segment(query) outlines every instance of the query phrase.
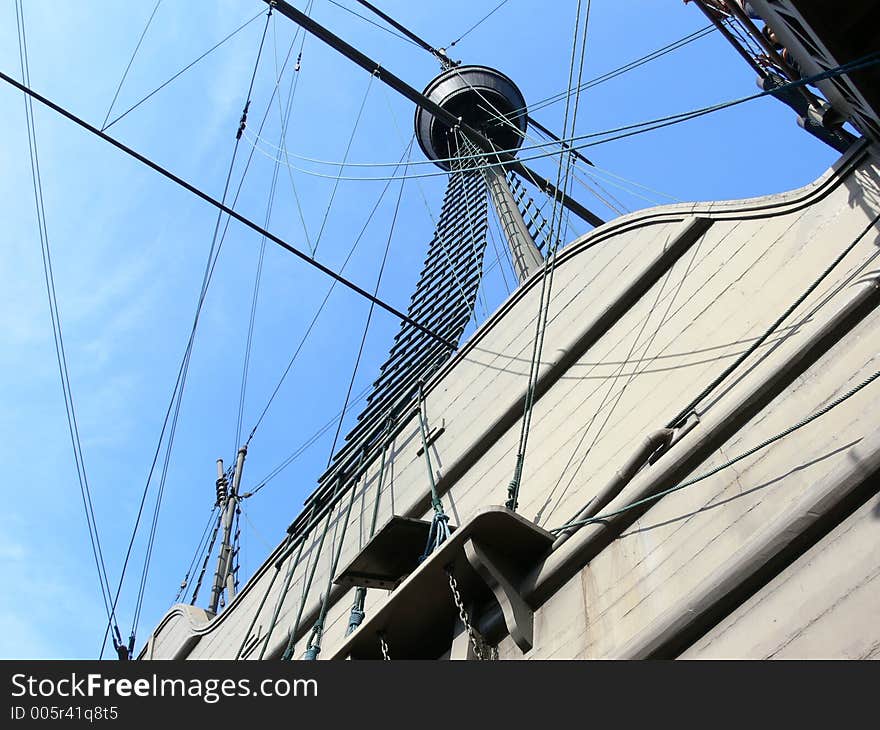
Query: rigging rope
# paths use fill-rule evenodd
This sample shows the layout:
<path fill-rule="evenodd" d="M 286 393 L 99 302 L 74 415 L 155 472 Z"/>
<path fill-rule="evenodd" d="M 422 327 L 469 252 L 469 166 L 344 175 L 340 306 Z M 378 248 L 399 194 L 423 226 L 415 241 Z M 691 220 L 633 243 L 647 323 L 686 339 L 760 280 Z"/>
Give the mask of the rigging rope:
<path fill-rule="evenodd" d="M 136 602 L 131 635 L 135 635 L 145 595 L 147 578 L 151 561 L 157 527 L 177 426 L 199 319 L 210 282 L 210 275 L 219 256 L 218 235 L 222 219 L 222 210 L 217 216 L 209 259 L 209 266 L 203 279 L 202 289 L 185 358 L 185 365 L 180 378 L 180 387 L 178 392 L 156 498 L 152 522 L 147 541 L 147 548 Z M 266 19 L 248 89 L 239 127 L 240 132 L 246 123 L 255 81 L 272 13 L 272 7 L 270 6 Z M 241 134 L 237 134 L 222 197 L 224 203 L 229 189 Z"/>
<path fill-rule="evenodd" d="M 235 447 L 237 448 L 240 443 L 242 425 L 250 360 L 259 294 L 266 247 L 266 239 L 262 236 L 254 281 L 250 312 L 242 370 L 236 426 Z M 279 169 L 280 165 L 276 164 L 273 173 L 264 227 L 268 227 L 275 196 Z"/>
<path fill-rule="evenodd" d="M 492 245 L 495 256 L 495 262 L 485 271 L 488 273 L 497 265 L 508 297 L 512 290 L 505 272 L 505 268 L 502 262 L 502 250 L 507 250 L 506 246 L 502 244 L 500 249 L 493 232 L 491 225 L 487 225 L 488 238 Z M 489 220 L 494 222 L 498 213 L 494 213 Z M 515 271 L 512 278 L 516 279 Z"/>
<path fill-rule="evenodd" d="M 618 509 L 583 520 L 568 523 L 549 531 L 555 533 L 574 527 L 580 527 L 588 524 L 604 522 L 611 518 L 657 500 L 664 496 L 693 485 L 704 480 L 782 439 L 820 418 L 859 392 L 880 377 L 880 371 L 876 371 L 866 379 L 826 405 L 793 425 L 766 439 L 750 449 L 699 475 L 670 488 L 655 493 L 626 505 Z"/>
<path fill-rule="evenodd" d="M 438 224 L 427 198 L 426 192 L 418 179 L 416 185 L 424 207 L 431 222 L 436 236 L 449 268 L 466 308 L 471 311 L 471 316 L 476 319 L 475 307 L 471 305 L 465 292 L 459 272 L 450 255 L 444 231 Z M 389 110 L 395 130 L 399 138 L 403 139 L 404 135 L 387 90 L 383 87 L 386 104 Z M 450 158 L 453 164 L 455 159 Z"/>
<path fill-rule="evenodd" d="M 440 63 L 442 68 L 447 68 L 454 64 L 447 56 L 444 49 L 436 49 L 422 38 L 367 0 L 355 0 L 361 5 L 369 10 L 402 34 L 416 45 L 434 56 Z"/>
<path fill-rule="evenodd" d="M 631 212 L 626 206 L 609 191 L 605 187 L 603 183 L 612 185 L 629 193 L 655 204 L 660 201 L 656 198 L 648 198 L 628 188 L 620 183 L 625 183 L 633 188 L 649 191 L 660 197 L 668 199 L 674 202 L 682 202 L 677 198 L 653 189 L 596 165 L 594 161 L 588 161 L 574 151 L 571 152 L 574 156 L 572 174 L 575 179 L 616 213 L 621 214 Z M 582 171 L 612 202 L 605 200 L 600 194 L 577 175 L 577 170 Z M 545 133 L 540 128 L 536 126 L 538 134 L 547 140 L 546 147 L 558 144 L 556 138 Z M 578 162 L 584 162 L 586 166 L 580 166 Z M 603 175 L 611 180 L 603 179 Z"/>
<path fill-rule="evenodd" d="M 286 139 L 293 112 L 293 103 L 299 84 L 303 52 L 307 34 L 304 29 L 297 27 L 294 36 L 294 42 L 301 29 L 302 34 L 286 105 L 286 110 L 281 107 L 281 95 L 277 94 L 279 118 L 282 130 L 280 143 L 285 162 L 289 162 Z M 299 195 L 291 168 L 285 164 L 288 178 L 290 182 L 304 236 L 310 255 L 314 256 L 314 250 L 312 246 Z M 276 75 L 279 86 L 282 76 L 282 72 L 278 70 L 277 55 L 277 24 L 273 24 L 273 41 L 275 48 L 275 59 Z M 306 12 L 311 12 L 313 2 L 310 0 L 306 8 Z"/>
<path fill-rule="evenodd" d="M 339 544 L 328 573 L 327 585 L 321 605 L 319 616 L 313 628 L 312 635 L 307 643 L 307 653 L 309 658 L 316 659 L 321 647 L 321 643 L 332 584 L 341 554 L 356 493 L 356 482 L 350 485 L 351 495 L 339 540 Z M 399 213 L 405 182 L 401 181 L 388 235 L 373 294 L 378 294 L 386 265 Z M 366 319 L 362 336 L 343 405 L 342 414 L 347 410 L 355 380 L 361 361 L 375 306 L 371 302 Z M 341 431 L 344 418 L 340 417 L 329 454 L 327 468 L 331 465 Z M 408 157 L 411 152 L 413 142 L 412 139 L 406 153 Z"/>
<path fill-rule="evenodd" d="M 481 25 L 506 4 L 510 0 L 501 0 L 495 7 L 471 26 L 457 38 L 448 44 L 447 48 L 451 48 L 453 47 Z"/>
<path fill-rule="evenodd" d="M 161 4 L 162 0 L 157 0 L 155 5 L 140 36 L 129 61 L 120 80 L 113 97 L 102 124 L 102 131 L 106 129 L 107 122 L 123 85 L 140 47 L 158 9 Z"/>
<path fill-rule="evenodd" d="M 616 397 L 586 450 L 547 515 L 548 519 L 560 505 L 577 475 L 598 442 L 625 392 L 636 376 L 644 372 L 660 353 L 648 358 L 648 352 L 668 318 L 674 304 L 695 263 L 701 246 L 697 244 L 677 287 L 670 297 L 661 318 L 650 337 L 635 360 L 636 363 L 644 363 L 640 370 L 638 366 L 633 368 Z M 654 302 L 650 307 L 627 355 L 618 363 L 619 367 L 613 376 L 611 385 L 596 408 L 563 469 L 556 483 L 548 495 L 544 506 L 535 518 L 535 522 L 539 523 L 544 510 L 550 503 L 565 474 L 583 444 L 589 430 L 604 407 L 624 369 L 629 362 L 633 362 L 633 357 L 639 340 L 655 310 L 660 306 L 667 283 L 673 274 L 671 268 L 663 279 Z"/>
<path fill-rule="evenodd" d="M 266 246 L 266 236 L 261 236 L 259 259 L 255 278 L 243 368 L 234 448 L 239 449 L 248 373 L 259 290 Z M 287 98 L 286 111 L 282 111 L 280 94 L 275 94 L 278 104 L 281 126 L 279 144 L 286 149 L 285 140 L 293 108 L 293 101 L 298 87 L 300 66 L 306 34 L 303 30 L 293 78 Z M 275 162 L 264 224 L 265 229 L 269 227 L 277 185 L 280 162 Z M 299 212 L 304 233 L 311 254 L 314 256 L 293 178 L 288 168 L 290 179 Z M 273 31 L 276 51 L 276 92 L 280 84 L 284 69 L 290 56 L 290 50 L 281 71 L 279 71 L 277 61 L 277 40 Z M 297 27 L 290 47 L 292 50 L 301 29 Z M 249 445 L 256 429 L 255 425 L 247 440 L 246 446 Z M 312 8 L 309 2 L 308 9 Z"/>
<path fill-rule="evenodd" d="M 221 510 L 217 515 L 212 537 L 205 553 L 200 573 L 193 591 L 190 604 L 195 605 L 200 591 L 207 568 L 208 562 L 212 553 L 222 523 L 223 515 Z"/>
<path fill-rule="evenodd" d="M 357 373 L 361 360 L 375 308 L 372 301 L 369 307 L 359 348 L 341 412 L 344 414 L 348 407 Z M 390 246 L 394 233 L 404 189 L 405 181 L 401 181 L 388 235 L 385 248 L 374 288 L 374 296 L 378 294 L 387 261 Z M 341 431 L 344 417 L 339 417 L 336 430 L 328 458 L 327 469 L 331 465 Z M 407 157 L 411 153 L 412 145 L 411 141 L 406 153 Z"/>
<path fill-rule="evenodd" d="M 239 578 L 238 576 L 241 565 L 241 552 L 242 548 L 241 541 L 241 520 L 242 508 L 239 500 L 236 500 L 235 509 L 234 535 L 231 553 L 229 559 L 232 564 L 231 573 L 233 576 L 233 592 L 237 593 L 239 586 Z M 229 599 L 230 601 L 235 597 L 230 595 Z"/>
<path fill-rule="evenodd" d="M 324 309 L 338 281 L 334 279 L 329 288 L 281 376 L 255 423 L 246 441 L 249 445 L 269 409 L 307 340 L 313 328 Z M 392 180 L 388 180 L 383 188 L 354 241 L 351 248 L 341 266 L 339 273 L 343 272 L 348 264 L 391 185 Z M 403 165 L 409 154 L 413 137 L 400 159 L 398 165 Z M 259 489 L 272 477 L 266 477 L 261 483 Z M 358 395 L 357 400 L 362 398 Z"/>
<path fill-rule="evenodd" d="M 328 576 L 326 588 L 321 600 L 319 615 L 314 625 L 307 644 L 305 659 L 316 660 L 321 649 L 321 645 L 327 612 L 329 607 L 329 598 L 332 584 L 342 552 L 348 528 L 357 490 L 357 484 L 353 483 L 350 487 L 351 496 L 345 514 L 343 525 L 339 535 L 338 547 L 333 551 L 332 546 L 336 545 L 336 534 L 338 526 L 338 519 L 334 528 L 334 536 L 331 543 L 331 548 L 332 561 L 328 571 Z"/>
<path fill-rule="evenodd" d="M 369 76 L 364 95 L 357 113 L 353 127 L 347 144 L 339 170 L 341 174 L 346 164 L 369 95 L 373 80 L 378 72 L 378 70 Z M 334 182 L 331 193 L 314 245 L 312 255 L 313 259 L 317 253 L 334 200 L 339 187 L 340 177 L 337 176 Z"/>
<path fill-rule="evenodd" d="M 381 452 L 379 470 L 377 477 L 376 493 L 368 536 L 368 540 L 372 539 L 375 534 L 377 526 L 379 509 L 384 482 L 387 452 L 390 446 L 389 435 L 394 423 L 389 417 L 382 439 L 384 445 Z M 366 587 L 358 586 L 355 590 L 355 595 L 350 614 L 346 635 L 355 630 L 361 623 L 365 617 Z M 367 482 L 365 481 L 364 495 L 366 494 Z M 362 549 L 363 545 L 358 546 Z"/>
<path fill-rule="evenodd" d="M 372 20 L 350 8 L 343 5 L 335 0 L 327 0 L 330 4 L 335 6 L 388 33 L 399 39 L 417 47 L 421 47 L 419 44 L 394 30 Z"/>
<path fill-rule="evenodd" d="M 471 209 L 470 198 L 469 194 L 464 194 L 465 209 L 471 243 L 471 250 L 474 262 L 478 264 L 480 263 L 481 250 L 477 247 L 478 237 L 474 227 L 474 216 Z M 480 265 L 476 287 L 477 295 L 477 299 L 481 301 L 484 321 L 488 318 L 488 310 L 484 293 L 481 286 L 483 271 L 483 267 Z M 457 149 L 469 149 L 473 146 L 457 129 L 453 129 L 453 137 Z M 473 316 L 475 326 L 477 325 L 475 308 L 474 306 Z"/>
<path fill-rule="evenodd" d="M 113 627 L 116 636 L 120 638 L 114 604 L 110 602 L 111 591 L 102 549 L 83 455 L 63 338 L 61 318 L 57 300 L 44 201 L 35 123 L 31 96 L 25 95 L 24 99 L 29 155 L 44 277 L 53 333 L 53 341 L 63 394 L 68 428 L 90 541 L 91 548 L 98 575 L 102 599 L 107 617 L 108 625 Z M 21 72 L 25 84 L 30 84 L 29 66 L 23 5 L 20 0 L 15 3 Z"/>
<path fill-rule="evenodd" d="M 280 567 L 276 564 L 275 569 L 260 602 L 254 612 L 250 623 L 247 630 L 244 634 L 243 638 L 235 657 L 236 660 L 241 659 L 246 646 L 251 639 L 253 630 L 257 620 L 263 609 L 273 586 L 280 572 Z M 258 638 L 254 636 L 255 642 L 252 648 L 255 648 L 258 642 Z M 289 541 L 290 537 L 288 535 L 283 545 L 286 545 Z"/>
<path fill-rule="evenodd" d="M 262 642 L 262 646 L 258 658 L 262 659 L 268 647 L 271 636 L 277 623 L 280 612 L 287 595 L 294 572 L 299 563 L 306 542 L 307 532 L 300 536 L 295 557 L 289 561 L 284 584 L 276 600 L 272 617 L 268 625 L 266 635 Z M 276 564 L 276 574 L 268 586 L 261 602 L 259 612 L 264 604 L 280 569 L 280 564 Z M 309 522 L 317 514 L 318 503 L 314 502 L 309 515 Z M 244 648 L 244 641 L 239 651 L 239 659 Z M 256 620 L 256 613 L 251 625 L 251 631 Z M 295 539 L 290 534 L 288 543 Z M 310 555 L 314 550 L 314 540 L 311 548 Z"/>
<path fill-rule="evenodd" d="M 223 211 L 221 207 L 216 220 L 192 327 L 166 412 L 136 516 L 131 538 L 127 549 L 113 602 L 114 610 L 117 605 L 145 505 L 148 492 L 159 457 L 166 430 L 171 420 L 171 425 L 154 512 L 137 599 L 131 636 L 135 633 L 140 612 L 155 532 L 170 456 L 191 355 L 201 312 L 212 276 L 228 227 L 228 221 L 218 245 L 218 236 Z M 233 149 L 224 187 L 221 206 L 225 207 L 225 200 L 228 192 L 239 144 L 237 136 Z M 271 12 L 270 7 L 248 92 L 244 108 L 248 107 Z M 241 191 L 246 173 L 252 157 L 249 157 L 234 199 L 233 206 Z M 104 637 L 100 655 L 103 656 L 109 625 Z M 102 131 L 94 130 L 99 135 L 110 140 Z"/>
<path fill-rule="evenodd" d="M 186 592 L 189 585 L 189 580 L 193 569 L 207 544 L 208 536 L 211 530 L 211 526 L 215 521 L 215 512 L 219 506 L 216 502 L 212 507 L 207 523 L 197 544 L 192 558 L 173 602 L 177 604 Z"/>
<path fill-rule="evenodd" d="M 667 54 L 675 51 L 695 41 L 713 33 L 717 30 L 714 25 L 710 24 L 677 40 L 628 63 L 609 71 L 583 83 L 579 88 L 580 92 L 587 90 L 642 66 Z M 529 111 L 533 112 L 556 103 L 564 98 L 568 90 L 537 101 L 530 106 Z M 509 115 L 513 116 L 522 110 L 516 110 Z"/>
<path fill-rule="evenodd" d="M 187 71 L 224 44 L 264 14 L 262 10 L 242 24 L 194 60 L 182 68 L 168 79 L 108 123 L 105 118 L 104 124 L 101 128 L 101 131 L 105 131 L 111 127 L 167 86 Z"/>
<path fill-rule="evenodd" d="M 431 504 L 434 511 L 424 551 L 419 560 L 423 561 L 450 536 L 450 530 L 448 524 L 448 517 L 445 513 L 436 485 L 436 481 L 430 456 L 430 451 L 427 436 L 426 417 L 424 409 L 425 403 L 425 398 L 423 390 L 423 384 L 420 380 L 418 385 L 417 404 L 420 433 L 428 476 L 431 496 Z"/>
<path fill-rule="evenodd" d="M 265 476 L 257 482 L 255 487 L 248 492 L 249 496 L 255 495 L 292 463 L 332 427 L 345 414 L 339 413 L 327 422 Z M 367 385 L 349 402 L 348 411 L 352 409 L 364 399 L 372 388 L 372 385 Z"/>
<path fill-rule="evenodd" d="M 556 255 L 559 245 L 563 217 L 558 199 L 554 198 L 550 226 L 548 251 L 543 270 L 534 341 L 529 371 L 529 378 L 524 403 L 522 422 L 513 476 L 508 487 L 507 508 L 514 511 L 518 508 L 518 501 L 539 372 L 539 366 L 548 319 Z M 572 157 L 564 148 L 560 148 L 560 165 L 557 175 L 557 190 L 567 190 Z M 569 72 L 569 87 L 572 87 L 578 43 L 578 33 L 580 24 L 581 0 L 578 0 L 576 18 Z M 582 75 L 590 11 L 590 0 L 587 0 L 578 77 Z M 566 102 L 563 123 L 563 135 L 567 133 L 571 103 L 570 95 Z M 576 91 L 571 127 L 573 133 L 580 93 Z M 565 171 L 561 162 L 565 157 Z"/>
<path fill-rule="evenodd" d="M 858 59 L 797 81 L 784 83 L 769 90 L 763 90 L 750 95 L 711 105 L 648 120 L 575 136 L 560 138 L 556 144 L 569 146 L 569 151 L 578 151 L 682 123 L 719 111 L 725 110 L 753 100 L 814 84 L 820 81 L 880 65 L 880 52 L 873 52 Z M 400 176 L 356 176 L 330 175 L 291 165 L 291 169 L 316 177 L 334 180 L 355 181 L 382 181 L 390 179 L 414 179 L 435 177 L 448 174 L 445 170 Z M 534 145 L 523 145 L 515 149 L 497 150 L 476 154 L 471 157 L 482 160 L 477 166 L 461 168 L 463 172 L 478 170 L 484 167 L 502 167 L 510 163 L 504 162 L 485 162 L 486 157 L 495 157 L 499 153 L 513 153 L 547 148 L 547 142 Z M 560 155 L 557 150 L 517 158 L 522 163 Z M 346 163 L 346 167 L 365 166 L 386 167 L 388 163 Z M 0 77 L 15 86 L 16 82 L 1 72 Z M 416 161 L 409 165 L 427 164 L 434 161 Z M 272 159 L 272 155 L 259 148 L 260 153 Z M 317 161 L 324 164 L 334 164 L 327 161 Z M 35 96 L 41 101 L 47 102 L 40 97 Z"/>
<path fill-rule="evenodd" d="M 770 326 L 763 334 L 759 337 L 732 363 L 726 368 L 711 382 L 686 406 L 670 421 L 667 427 L 672 428 L 679 426 L 696 409 L 697 405 L 709 395 L 732 373 L 761 346 L 832 272 L 853 249 L 858 245 L 871 229 L 875 227 L 880 219 L 880 214 L 877 214 L 850 244 L 845 247 L 828 266 L 782 314 Z"/>
<path fill-rule="evenodd" d="M 323 531 L 316 549 L 313 542 L 312 551 L 315 557 L 307 580 L 304 584 L 302 595 L 295 620 L 289 634 L 282 656 L 282 660 L 291 660 L 297 634 L 304 609 L 307 596 L 312 584 L 317 568 L 318 562 L 329 528 L 333 513 L 332 509 L 328 509 Z M 331 502 L 335 500 L 342 484 L 341 474 L 336 480 L 331 498 Z M 266 640 L 261 657 L 268 645 L 269 633 Z M 295 563 L 290 570 L 292 576 Z M 270 623 L 270 630 L 275 625 Z M 301 543 L 300 550 L 303 548 Z"/>

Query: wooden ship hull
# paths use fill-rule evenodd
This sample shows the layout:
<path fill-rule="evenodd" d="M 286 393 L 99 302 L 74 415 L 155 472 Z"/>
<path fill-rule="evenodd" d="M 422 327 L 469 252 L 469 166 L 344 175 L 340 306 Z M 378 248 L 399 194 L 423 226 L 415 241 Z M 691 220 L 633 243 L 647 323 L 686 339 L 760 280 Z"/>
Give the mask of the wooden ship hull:
<path fill-rule="evenodd" d="M 641 211 L 606 222 L 558 251 L 549 288 L 544 267 L 534 271 L 419 389 L 419 402 L 397 420 L 382 447 L 368 452 L 340 481 L 321 483 L 283 540 L 220 614 L 179 603 L 162 618 L 140 652 L 140 659 L 462 659 L 879 657 L 880 649 L 880 378 L 880 163 L 876 68 L 817 82 L 834 109 L 864 133 L 819 180 L 799 190 L 748 200 L 669 205 Z M 871 3 L 853 3 L 829 16 L 820 3 L 756 0 L 747 4 L 768 21 L 808 75 L 878 50 L 863 18 Z M 452 534 L 432 551 L 424 548 L 441 502 Z M 542 347 L 535 346 L 541 298 L 550 290 Z M 527 454 L 516 494 L 509 490 L 513 466 L 523 449 Z"/>
<path fill-rule="evenodd" d="M 454 564 L 478 631 L 497 648 L 499 658 L 712 657 L 877 657 L 880 649 L 880 545 L 876 539 L 880 501 L 880 387 L 867 386 L 815 421 L 693 484 L 577 530 L 553 549 L 557 536 L 543 531 L 566 523 L 616 479 L 622 488 L 600 511 L 606 514 L 706 473 L 784 431 L 840 397 L 879 369 L 880 297 L 876 217 L 880 211 L 880 169 L 873 145 L 859 144 L 816 183 L 797 191 L 751 200 L 664 206 L 619 218 L 570 243 L 558 257 L 517 519 L 503 505 L 519 435 L 541 278 L 534 275 L 494 313 L 425 387 L 425 408 L 437 485 L 454 527 L 447 554 L 430 556 L 393 589 L 369 588 L 363 624 L 347 637 L 354 587 L 332 584 L 320 658 L 381 658 L 381 636 L 391 657 L 466 657 L 472 651 L 439 567 Z M 367 539 L 376 502 L 380 527 L 395 515 L 427 521 L 432 513 L 418 417 L 413 414 L 387 449 L 380 492 L 379 460 L 369 466 L 352 494 L 333 507 L 330 532 L 348 518 L 341 555 L 319 542 L 323 521 L 300 534 L 301 551 L 285 540 L 218 617 L 191 605 L 176 605 L 160 620 L 140 658 L 279 658 L 293 635 L 294 656 L 303 654 L 334 559 L 339 571 L 375 546 L 376 560 L 390 549 Z M 760 336 L 856 240 L 826 277 L 664 444 L 644 442 Z M 435 610 L 419 609 L 420 595 L 444 606 Z M 536 543 L 528 552 L 516 554 L 527 537 Z"/>

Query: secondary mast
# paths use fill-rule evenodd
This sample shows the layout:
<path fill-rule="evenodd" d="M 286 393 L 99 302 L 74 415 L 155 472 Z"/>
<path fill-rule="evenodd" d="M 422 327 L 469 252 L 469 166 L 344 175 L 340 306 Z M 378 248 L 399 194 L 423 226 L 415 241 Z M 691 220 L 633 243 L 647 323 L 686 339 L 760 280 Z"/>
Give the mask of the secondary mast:
<path fill-rule="evenodd" d="M 244 445 L 238 450 L 231 489 L 228 491 L 228 481 L 224 471 L 222 458 L 217 460 L 217 495 L 222 514 L 223 535 L 215 573 L 209 610 L 214 614 L 218 612 L 221 596 L 225 589 L 228 602 L 235 598 L 236 588 L 234 561 L 237 552 L 234 547 L 233 528 L 234 518 L 238 509 L 240 484 L 248 446 Z"/>

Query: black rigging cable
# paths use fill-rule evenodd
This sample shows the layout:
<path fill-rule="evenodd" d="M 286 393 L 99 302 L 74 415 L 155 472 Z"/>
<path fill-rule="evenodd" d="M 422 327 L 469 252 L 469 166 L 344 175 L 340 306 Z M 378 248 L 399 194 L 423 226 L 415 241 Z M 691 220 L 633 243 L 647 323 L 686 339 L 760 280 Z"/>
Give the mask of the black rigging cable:
<path fill-rule="evenodd" d="M 107 573 L 91 496 L 83 455 L 63 338 L 61 318 L 57 300 L 45 211 L 35 124 L 31 96 L 25 95 L 24 100 L 33 188 L 44 275 L 53 333 L 53 340 L 62 388 L 68 427 L 93 556 L 97 570 L 102 597 L 109 626 L 113 627 L 116 638 L 121 640 L 114 608 L 110 601 L 110 583 Z M 15 4 L 22 78 L 26 84 L 30 83 L 24 11 L 20 0 L 16 0 Z"/>
<path fill-rule="evenodd" d="M 223 516 L 223 512 L 219 510 L 214 524 L 214 528 L 211 539 L 204 554 L 202 565 L 200 572 L 191 597 L 190 604 L 195 605 L 206 573 L 208 562 L 212 553 L 222 522 Z"/>
<path fill-rule="evenodd" d="M 242 509 L 240 503 L 236 503 L 234 519 L 234 533 L 231 553 L 229 558 L 232 564 L 231 571 L 233 578 L 233 592 L 237 594 L 239 586 L 239 574 L 242 559 L 241 554 L 242 549 L 241 534 L 241 519 Z M 231 595 L 227 597 L 230 601 L 235 597 Z M 223 599 L 222 593 L 220 598 Z"/>
<path fill-rule="evenodd" d="M 438 58 L 444 59 L 440 52 L 416 34 L 398 22 L 393 18 L 371 3 L 366 0 L 356 0 L 359 4 L 368 9 L 405 36 L 410 41 Z M 367 18 L 363 18 L 370 22 Z"/>
<path fill-rule="evenodd" d="M 162 1 L 163 0 L 157 0 L 152 12 L 149 17 L 125 69 L 117 87 L 102 124 L 101 130 L 107 129 L 107 122 L 131 67 L 134 61 L 140 47 Z"/>
<path fill-rule="evenodd" d="M 39 102 L 152 169 L 254 231 L 265 236 L 274 243 L 345 286 L 401 320 L 410 324 L 436 341 L 451 349 L 455 349 L 456 345 L 437 334 L 427 327 L 381 299 L 372 295 L 366 290 L 259 225 L 227 205 L 114 138 L 102 132 L 84 120 L 1 71 L 0 79 L 23 92 Z"/>

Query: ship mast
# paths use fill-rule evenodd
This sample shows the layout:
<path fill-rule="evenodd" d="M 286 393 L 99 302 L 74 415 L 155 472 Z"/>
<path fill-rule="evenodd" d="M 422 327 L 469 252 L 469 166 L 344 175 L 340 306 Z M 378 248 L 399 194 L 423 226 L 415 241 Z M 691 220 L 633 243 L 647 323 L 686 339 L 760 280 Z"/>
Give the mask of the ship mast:
<path fill-rule="evenodd" d="M 238 450 L 231 489 L 229 489 L 222 458 L 217 460 L 217 495 L 222 514 L 223 535 L 215 573 L 209 610 L 214 614 L 218 612 L 221 596 L 225 589 L 228 602 L 235 597 L 236 587 L 234 563 L 235 554 L 233 535 L 233 523 L 240 499 L 239 492 L 244 463 L 247 452 L 246 444 Z"/>
<path fill-rule="evenodd" d="M 487 166 L 483 168 L 482 172 L 487 182 L 491 196 L 510 250 L 516 274 L 521 283 L 542 266 L 543 258 L 519 209 L 506 178 L 500 170 L 494 167 Z"/>
<path fill-rule="evenodd" d="M 400 78 L 294 7 L 284 0 L 263 0 L 270 6 L 342 54 L 412 102 L 421 110 L 436 117 L 448 129 L 459 129 L 462 135 L 484 153 L 496 155 L 501 162 L 508 164 L 511 171 L 529 180 L 545 193 L 592 226 L 601 225 L 604 221 L 547 179 L 516 159 L 507 148 L 498 148 L 479 130 L 475 128 L 464 118 L 457 117 L 450 109 L 440 105 L 426 94 L 420 92 Z M 446 53 L 442 49 L 436 53 Z M 523 109 L 524 121 L 527 117 Z"/>

